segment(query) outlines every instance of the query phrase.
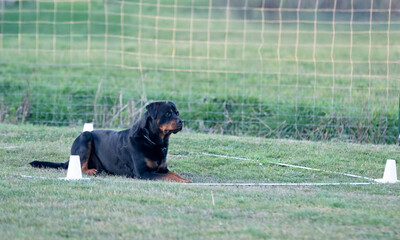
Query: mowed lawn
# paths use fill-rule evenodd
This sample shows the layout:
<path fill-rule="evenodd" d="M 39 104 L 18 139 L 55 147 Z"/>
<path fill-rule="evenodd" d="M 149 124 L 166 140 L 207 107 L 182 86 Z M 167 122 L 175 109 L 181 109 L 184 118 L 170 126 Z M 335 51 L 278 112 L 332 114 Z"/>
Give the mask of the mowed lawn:
<path fill-rule="evenodd" d="M 154 182 L 104 175 L 92 177 L 90 181 L 62 181 L 57 179 L 66 175 L 66 171 L 38 169 L 31 168 L 28 163 L 33 160 L 43 160 L 60 162 L 68 159 L 70 146 L 75 137 L 79 135 L 81 128 L 54 127 L 0 124 L 0 235 L 2 239 L 156 239 L 360 239 L 399 239 L 400 205 L 400 184 L 376 184 L 357 186 L 342 185 L 336 186 L 305 186 L 243 187 L 203 186 L 162 182 Z M 365 181 L 344 176 L 272 165 L 267 162 L 286 163 L 377 178 L 381 178 L 386 158 L 400 159 L 399 148 L 393 145 L 361 145 L 338 142 L 314 142 L 198 134 L 186 131 L 171 137 L 168 162 L 171 170 L 179 173 L 196 183 L 219 182 L 245 182 L 266 183 L 285 182 L 306 183 L 340 182 L 344 183 Z M 209 153 L 248 158 L 249 161 L 213 157 L 200 154 Z M 47 178 L 27 178 L 23 175 Z"/>

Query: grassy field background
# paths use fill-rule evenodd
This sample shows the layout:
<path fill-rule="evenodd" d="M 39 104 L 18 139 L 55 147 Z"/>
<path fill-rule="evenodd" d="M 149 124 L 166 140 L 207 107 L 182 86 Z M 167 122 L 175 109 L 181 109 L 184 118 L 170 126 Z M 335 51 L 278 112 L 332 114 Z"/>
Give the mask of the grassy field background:
<path fill-rule="evenodd" d="M 400 220 L 399 211 L 400 184 L 353 186 L 239 187 L 197 186 L 188 184 L 143 181 L 105 175 L 91 177 L 91 181 L 69 182 L 56 180 L 66 176 L 66 171 L 30 168 L 29 162 L 35 160 L 62 162 L 68 159 L 70 145 L 82 129 L 77 128 L 0 124 L 0 232 L 3 239 L 63 239 L 67 238 L 78 239 L 124 239 L 128 238 L 143 239 L 342 239 L 398 239 L 400 235 L 398 224 Z M 248 137 L 237 137 L 194 133 L 186 131 L 172 136 L 168 160 L 169 168 L 196 183 L 209 182 L 254 182 L 258 183 L 291 182 L 299 183 L 310 182 L 361 182 L 361 180 L 337 175 L 271 165 L 267 162 L 278 162 L 356 174 L 381 179 L 386 159 L 400 159 L 398 148 L 390 145 L 363 145 L 338 142 L 317 142 L 286 140 L 276 140 Z M 204 156 L 202 152 L 249 158 L 255 161 L 243 161 Z M 24 178 L 20 175 L 44 177 L 49 179 Z"/>
<path fill-rule="evenodd" d="M 129 126 L 142 112 L 143 106 L 150 100 L 167 99 L 175 101 L 186 119 L 186 126 L 199 131 L 270 137 L 320 140 L 335 139 L 357 142 L 390 143 L 396 142 L 398 111 L 400 39 L 398 14 L 392 14 L 388 31 L 387 12 L 373 12 L 371 25 L 368 8 L 354 13 L 339 11 L 333 15 L 328 6 L 322 6 L 316 16 L 312 8 L 302 8 L 298 16 L 293 7 L 293 1 L 286 1 L 280 18 L 278 9 L 263 10 L 250 2 L 246 11 L 232 4 L 227 12 L 225 5 L 215 3 L 209 8 L 210 1 L 163 1 L 161 5 L 154 1 L 26 1 L 3 7 L 1 16 L 0 59 L 0 121 L 41 123 L 57 125 L 73 125 L 91 121 L 97 126 Z"/>

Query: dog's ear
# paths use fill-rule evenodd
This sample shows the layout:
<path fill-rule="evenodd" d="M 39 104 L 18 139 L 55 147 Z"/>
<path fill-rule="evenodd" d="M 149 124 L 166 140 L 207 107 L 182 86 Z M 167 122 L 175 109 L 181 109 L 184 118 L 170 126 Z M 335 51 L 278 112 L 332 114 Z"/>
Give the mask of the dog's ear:
<path fill-rule="evenodd" d="M 156 119 L 157 117 L 158 110 L 161 105 L 166 103 L 164 102 L 166 101 L 160 101 L 156 102 L 153 102 L 147 105 L 146 108 L 152 119 Z"/>

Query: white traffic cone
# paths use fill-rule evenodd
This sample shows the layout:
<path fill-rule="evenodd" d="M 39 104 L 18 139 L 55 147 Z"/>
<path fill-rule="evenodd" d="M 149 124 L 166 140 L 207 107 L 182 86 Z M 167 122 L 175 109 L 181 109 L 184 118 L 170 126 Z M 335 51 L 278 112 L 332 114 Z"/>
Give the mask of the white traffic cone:
<path fill-rule="evenodd" d="M 83 132 L 88 131 L 90 132 L 93 131 L 94 127 L 93 129 L 93 123 L 85 123 L 84 125 Z"/>
<path fill-rule="evenodd" d="M 388 159 L 386 163 L 384 172 L 383 177 L 382 179 L 375 179 L 376 182 L 383 183 L 395 183 L 399 182 L 397 179 L 397 175 L 396 162 L 397 161 L 393 160 Z"/>
<path fill-rule="evenodd" d="M 61 178 L 64 180 L 90 180 L 90 178 L 84 178 L 82 177 L 82 173 L 80 159 L 79 155 L 71 155 L 70 158 L 68 166 L 67 177 L 65 178 Z"/>
<path fill-rule="evenodd" d="M 81 168 L 80 159 L 79 155 L 71 155 L 70 158 L 69 162 L 67 175 L 66 179 L 74 180 L 81 179 L 82 177 L 82 173 Z"/>

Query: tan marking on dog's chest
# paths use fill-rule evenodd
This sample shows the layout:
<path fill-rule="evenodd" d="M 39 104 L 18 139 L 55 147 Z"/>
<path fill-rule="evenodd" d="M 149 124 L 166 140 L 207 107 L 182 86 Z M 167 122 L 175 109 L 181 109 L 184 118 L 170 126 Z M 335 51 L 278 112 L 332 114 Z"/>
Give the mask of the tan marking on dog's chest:
<path fill-rule="evenodd" d="M 157 162 L 152 160 L 148 158 L 145 158 L 145 161 L 148 168 L 153 169 L 158 168 L 158 164 Z"/>

